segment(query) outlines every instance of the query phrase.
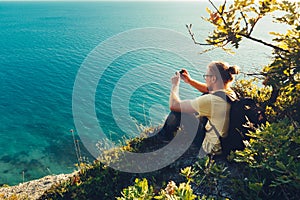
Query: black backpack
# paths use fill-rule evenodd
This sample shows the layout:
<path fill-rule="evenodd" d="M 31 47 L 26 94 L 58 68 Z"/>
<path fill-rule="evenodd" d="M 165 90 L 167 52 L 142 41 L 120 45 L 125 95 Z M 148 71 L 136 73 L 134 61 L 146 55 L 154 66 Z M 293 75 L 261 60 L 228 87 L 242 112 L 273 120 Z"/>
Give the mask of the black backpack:
<path fill-rule="evenodd" d="M 257 105 L 257 103 L 251 98 L 243 98 L 236 92 L 237 98 L 231 97 L 220 91 L 213 94 L 222 98 L 231 104 L 230 113 L 230 118 L 228 134 L 226 137 L 221 137 L 219 134 L 220 142 L 221 140 L 222 154 L 225 156 L 229 155 L 231 151 L 240 150 L 244 150 L 245 146 L 245 141 L 249 141 L 250 137 L 246 134 L 250 131 L 255 131 L 258 127 L 266 122 L 265 114 L 263 109 Z M 218 132 L 215 128 L 215 131 L 218 135 Z"/>

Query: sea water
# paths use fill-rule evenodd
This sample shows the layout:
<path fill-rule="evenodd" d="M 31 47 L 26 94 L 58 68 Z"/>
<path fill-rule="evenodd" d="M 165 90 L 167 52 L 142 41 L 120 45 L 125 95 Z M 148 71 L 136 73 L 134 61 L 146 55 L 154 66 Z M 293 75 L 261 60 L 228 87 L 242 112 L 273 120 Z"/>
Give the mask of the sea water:
<path fill-rule="evenodd" d="M 82 144 L 74 123 L 72 108 L 72 98 L 73 88 L 77 73 L 91 51 L 104 41 L 126 31 L 151 27 L 161 29 L 175 31 L 189 38 L 185 24 L 193 24 L 193 30 L 198 41 L 204 42 L 207 36 L 214 28 L 200 17 L 207 16 L 205 9 L 209 4 L 201 2 L 68 2 L 0 2 L 0 140 L 0 184 L 15 184 L 51 174 L 68 173 L 77 169 L 74 165 L 77 161 L 71 129 L 74 130 L 75 138 L 79 143 L 82 155 L 93 159 Z M 268 63 L 271 50 L 265 46 L 248 41 L 244 41 L 235 55 L 229 55 L 220 50 L 215 50 L 206 54 L 202 64 L 198 69 L 198 73 L 186 61 L 169 51 L 158 49 L 142 49 L 128 52 L 118 57 L 107 67 L 99 80 L 95 97 L 95 111 L 103 132 L 112 140 L 119 141 L 127 137 L 138 135 L 139 127 L 156 126 L 162 123 L 168 112 L 168 94 L 170 86 L 170 78 L 177 70 L 184 67 L 191 71 L 194 78 L 203 81 L 201 74 L 205 72 L 206 64 L 213 60 L 223 60 L 240 66 L 243 71 L 259 70 L 264 65 Z M 134 86 L 134 80 L 150 80 L 154 77 L 162 77 L 156 82 L 150 82 L 132 90 L 120 90 L 119 94 L 114 93 L 119 81 L 129 72 L 139 69 L 138 73 L 134 74 L 128 87 Z M 254 33 L 258 38 L 270 40 L 265 34 L 272 29 L 269 21 L 260 23 L 261 28 L 255 29 Z M 199 95 L 195 90 L 182 83 L 184 89 L 183 96 L 190 92 L 192 97 Z M 156 66 L 155 70 L 149 71 L 145 70 L 149 64 Z M 122 48 L 125 44 L 121 41 L 115 48 Z M 126 116 L 121 115 L 125 110 L 129 111 Z M 205 48 L 198 46 L 199 53 Z M 126 127 L 128 119 L 132 125 Z M 130 98 L 124 103 L 125 96 Z"/>

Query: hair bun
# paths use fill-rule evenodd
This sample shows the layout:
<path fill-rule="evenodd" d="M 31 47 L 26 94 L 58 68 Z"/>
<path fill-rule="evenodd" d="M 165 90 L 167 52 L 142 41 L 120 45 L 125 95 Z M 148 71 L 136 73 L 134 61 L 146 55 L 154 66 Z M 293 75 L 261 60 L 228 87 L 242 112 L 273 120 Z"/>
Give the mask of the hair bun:
<path fill-rule="evenodd" d="M 230 66 L 227 71 L 231 74 L 239 74 L 239 67 L 235 65 L 234 66 Z"/>

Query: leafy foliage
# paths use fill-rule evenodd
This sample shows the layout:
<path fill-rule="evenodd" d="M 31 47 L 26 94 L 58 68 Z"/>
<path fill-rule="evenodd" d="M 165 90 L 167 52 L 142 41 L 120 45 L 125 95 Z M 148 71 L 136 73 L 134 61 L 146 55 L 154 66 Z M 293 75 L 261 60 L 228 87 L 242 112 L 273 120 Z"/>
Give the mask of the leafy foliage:
<path fill-rule="evenodd" d="M 239 151 L 235 152 L 234 161 L 245 163 L 249 171 L 247 184 L 248 182 L 249 193 L 255 192 L 256 196 L 263 199 L 268 198 L 273 198 L 296 199 L 300 197 L 300 165 L 299 161 L 300 149 L 300 130 L 296 128 L 286 119 L 277 123 L 269 124 L 253 133 L 249 133 L 251 137 L 256 138 L 250 140 L 250 145 L 243 151 Z"/>
<path fill-rule="evenodd" d="M 135 183 L 134 186 L 130 186 L 127 188 L 123 189 L 123 192 L 121 192 L 122 196 L 123 197 L 117 197 L 117 200 L 151 200 L 153 197 L 153 188 L 151 185 L 149 188 L 147 179 L 144 178 L 143 180 L 135 179 Z"/>
<path fill-rule="evenodd" d="M 263 104 L 263 102 L 266 102 L 271 96 L 272 88 L 269 86 L 258 87 L 259 81 L 257 78 L 252 78 L 250 79 L 245 79 L 239 80 L 234 83 L 234 87 L 235 91 L 236 91 L 244 97 L 249 97 L 253 99 L 258 103 Z"/>
<path fill-rule="evenodd" d="M 170 181 L 167 185 L 165 189 L 161 189 L 158 195 L 153 193 L 153 188 L 152 186 L 148 186 L 148 182 L 146 178 L 142 180 L 138 179 L 135 180 L 135 184 L 126 188 L 125 188 L 122 193 L 121 191 L 122 197 L 117 197 L 118 200 L 148 200 L 152 199 L 165 200 L 169 199 L 176 200 L 183 200 L 181 199 L 190 200 L 194 200 L 197 196 L 194 194 L 192 189 L 190 183 L 193 180 L 189 178 L 193 172 L 192 173 L 191 167 L 184 168 L 186 169 L 181 170 L 182 174 L 189 180 L 185 183 L 186 182 L 180 183 L 178 187 L 174 181 Z"/>
<path fill-rule="evenodd" d="M 183 199 L 188 200 L 194 200 L 197 196 L 194 194 L 189 181 L 186 183 L 180 183 L 178 187 L 175 182 L 171 181 L 170 181 L 165 189 L 161 191 L 159 195 L 154 197 L 154 199 L 162 199 L 166 200 L 170 199 L 179 200 Z"/>
<path fill-rule="evenodd" d="M 215 160 L 214 160 L 209 157 L 204 158 L 206 159 L 201 159 L 196 162 L 193 166 L 194 166 L 195 174 L 195 183 L 197 187 L 201 192 L 201 193 L 209 195 L 220 196 L 221 192 L 222 189 L 226 188 L 225 185 L 226 179 L 229 177 L 230 173 L 227 166 L 223 163 L 216 163 Z"/>

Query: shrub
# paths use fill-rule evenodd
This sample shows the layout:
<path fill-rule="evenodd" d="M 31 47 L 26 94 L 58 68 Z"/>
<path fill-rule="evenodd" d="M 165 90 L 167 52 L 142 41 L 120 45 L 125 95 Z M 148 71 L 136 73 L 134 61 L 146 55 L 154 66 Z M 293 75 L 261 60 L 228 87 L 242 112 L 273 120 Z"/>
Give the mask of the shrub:
<path fill-rule="evenodd" d="M 243 192 L 245 196 L 253 195 L 253 198 L 272 199 L 300 199 L 300 156 L 300 130 L 293 125 L 290 120 L 285 119 L 277 123 L 268 124 L 255 132 L 248 134 L 255 139 L 250 139 L 250 145 L 243 151 L 238 151 L 234 153 L 234 161 L 246 164 L 245 166 L 248 172 L 245 176 L 247 177 L 246 182 L 247 190 Z"/>

